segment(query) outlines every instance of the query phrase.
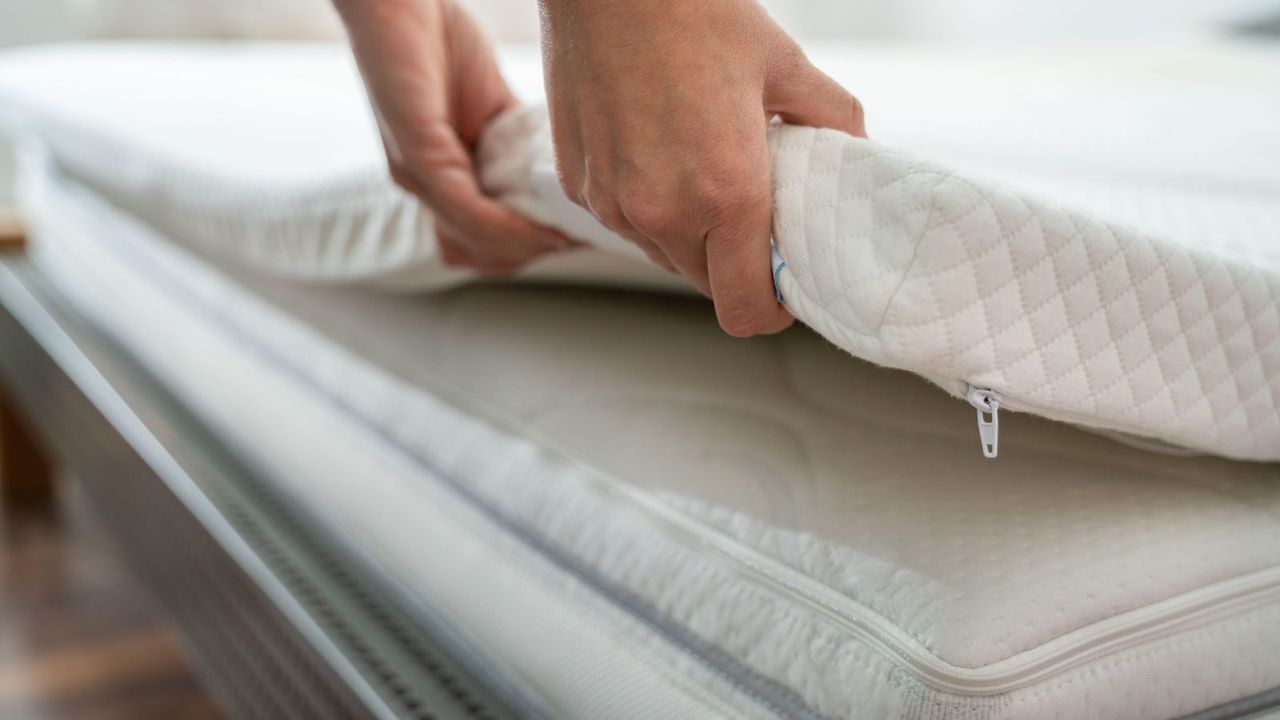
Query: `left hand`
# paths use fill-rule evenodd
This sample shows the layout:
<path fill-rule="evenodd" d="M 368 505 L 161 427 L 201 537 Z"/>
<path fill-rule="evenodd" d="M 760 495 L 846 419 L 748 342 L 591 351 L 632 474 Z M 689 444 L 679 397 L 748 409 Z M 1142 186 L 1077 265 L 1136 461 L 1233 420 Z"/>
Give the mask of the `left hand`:
<path fill-rule="evenodd" d="M 539 255 L 568 248 L 573 244 L 558 231 L 535 224 L 483 193 L 471 155 L 487 123 L 518 102 L 501 75 L 492 48 L 472 19 L 452 0 L 334 0 L 345 24 L 378 121 L 393 180 L 433 209 L 441 257 L 448 265 L 469 267 L 489 275 L 507 275 Z"/>

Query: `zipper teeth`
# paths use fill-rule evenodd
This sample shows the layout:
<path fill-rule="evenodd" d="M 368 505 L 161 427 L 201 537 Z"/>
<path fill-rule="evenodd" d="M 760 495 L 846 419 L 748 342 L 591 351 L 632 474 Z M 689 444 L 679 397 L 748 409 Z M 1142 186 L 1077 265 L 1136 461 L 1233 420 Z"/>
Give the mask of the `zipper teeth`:
<path fill-rule="evenodd" d="M 902 660 L 913 668 L 925 682 L 938 689 L 962 695 L 995 695 L 1028 686 L 1047 676 L 1078 666 L 1096 657 L 1119 652 L 1225 616 L 1244 613 L 1280 599 L 1280 568 L 1272 568 L 1220 582 L 1214 586 L 1162 601 L 1160 610 L 1150 611 L 1150 604 L 1121 614 L 1133 616 L 1093 635 L 1084 634 L 1096 624 L 1075 630 L 1083 636 L 1053 649 L 1054 640 L 982 668 L 962 668 L 943 661 L 910 637 L 905 637 L 890 621 L 817 580 L 804 575 L 766 555 L 762 557 L 749 548 L 738 547 L 732 539 L 716 533 L 717 539 L 708 543 L 705 534 L 658 509 L 670 523 L 681 526 L 703 550 L 712 549 L 762 584 L 768 585 L 868 641 L 883 654 Z M 1019 655 L 1028 657 L 1021 667 L 1003 668 L 1014 663 Z M 950 391 L 954 383 L 937 383 Z M 1000 406 L 1007 406 L 1004 396 L 1000 396 Z"/>
<path fill-rule="evenodd" d="M 1077 426 L 1081 429 L 1108 437 L 1107 433 L 1117 433 L 1127 439 L 1111 438 L 1115 441 L 1150 452 L 1178 456 L 1196 456 L 1205 455 L 1203 451 L 1171 444 L 1166 448 L 1159 445 L 1165 441 L 1135 432 L 1130 428 L 1114 423 L 1109 423 L 1078 413 L 1049 408 L 1013 399 L 1004 393 L 997 393 L 982 386 L 971 383 L 950 381 L 923 376 L 953 396 L 968 402 L 968 394 L 972 388 L 997 394 L 1001 409 L 1032 414 L 1048 419 Z"/>
<path fill-rule="evenodd" d="M 1188 630 L 1220 618 L 1241 614 L 1273 603 L 1280 598 L 1280 577 L 1272 577 L 1260 586 L 1235 589 L 1220 596 L 1183 598 L 1152 618 L 1135 617 L 1095 637 L 1085 637 L 1023 668 L 985 677 L 975 677 L 958 683 L 958 687 L 994 692 L 1003 692 L 1032 684 L 1040 679 L 1081 665 L 1095 658 L 1114 654 Z M 961 676 L 953 671 L 955 677 Z"/>
<path fill-rule="evenodd" d="M 1007 658 L 987 667 L 972 669 L 955 666 L 938 658 L 909 638 L 904 642 L 903 634 L 887 620 L 856 604 L 851 605 L 851 599 L 814 580 L 805 578 L 808 589 L 780 577 L 757 561 L 733 556 L 734 563 L 749 567 L 756 577 L 871 643 L 877 649 L 910 665 L 926 683 L 940 690 L 962 695 L 991 695 L 1012 691 L 1032 684 L 1045 677 L 1082 664 L 1096 657 L 1119 652 L 1225 616 L 1242 613 L 1280 600 L 1280 570 L 1263 571 L 1264 576 L 1248 575 L 1226 581 L 1228 589 L 1172 598 L 1160 612 L 1144 613 L 1147 608 L 1139 608 L 1129 612 L 1139 615 L 1095 635 L 1082 637 L 1062 647 L 1045 651 L 1045 644 L 1020 654 L 1032 656 L 1022 666 L 1006 669 L 999 666 L 1012 664 L 1018 656 Z"/>

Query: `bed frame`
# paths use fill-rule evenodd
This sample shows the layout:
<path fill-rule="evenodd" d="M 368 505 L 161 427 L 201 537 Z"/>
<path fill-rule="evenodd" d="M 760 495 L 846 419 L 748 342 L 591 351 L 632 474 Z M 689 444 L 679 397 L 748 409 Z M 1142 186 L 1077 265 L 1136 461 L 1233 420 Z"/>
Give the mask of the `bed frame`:
<path fill-rule="evenodd" d="M 0 391 L 0 496 L 7 505 L 46 501 L 53 492 L 53 462 L 83 485 L 92 507 L 136 575 L 184 636 L 196 673 L 230 716 L 241 718 L 417 718 L 502 718 L 522 716 L 518 696 L 502 687 L 438 620 L 362 557 L 356 548 L 300 510 L 262 473 L 248 467 L 159 384 L 138 361 L 55 289 L 22 253 L 20 237 L 0 241 Z"/>

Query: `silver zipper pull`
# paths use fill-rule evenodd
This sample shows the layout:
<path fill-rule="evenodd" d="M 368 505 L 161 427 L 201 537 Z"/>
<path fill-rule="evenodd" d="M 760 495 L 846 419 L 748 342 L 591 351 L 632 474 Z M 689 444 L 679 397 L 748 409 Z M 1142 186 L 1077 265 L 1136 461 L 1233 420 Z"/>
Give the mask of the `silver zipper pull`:
<path fill-rule="evenodd" d="M 998 394 L 991 390 L 970 385 L 967 391 L 966 400 L 976 409 L 979 435 L 984 457 L 989 458 L 997 458 L 998 450 L 998 413 L 1000 402 L 1000 398 Z"/>

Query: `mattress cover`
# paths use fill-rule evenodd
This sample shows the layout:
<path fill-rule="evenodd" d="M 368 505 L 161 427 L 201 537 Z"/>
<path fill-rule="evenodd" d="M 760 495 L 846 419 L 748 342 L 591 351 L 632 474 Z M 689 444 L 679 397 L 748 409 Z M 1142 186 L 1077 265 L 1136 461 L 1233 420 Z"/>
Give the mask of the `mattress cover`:
<path fill-rule="evenodd" d="M 846 351 L 875 363 L 917 372 L 976 406 L 983 455 L 997 456 L 1000 406 L 1091 426 L 1154 437 L 1182 446 L 1250 460 L 1280 460 L 1280 235 L 1265 235 L 1270 226 L 1221 229 L 1211 241 L 1196 235 L 1160 237 L 1108 222 L 1000 184 L 985 182 L 871 142 L 830 130 L 777 126 L 770 130 L 774 200 L 774 274 L 777 296 L 797 318 Z M 622 252 L 628 245 L 599 225 L 591 228 L 557 188 L 546 114 L 535 108 L 495 120 L 480 154 L 487 187 L 510 204 L 601 249 Z M 1280 219 L 1280 170 L 1267 189 Z"/>
<path fill-rule="evenodd" d="M 1275 51 L 1205 51 L 1211 69 L 1175 88 L 1183 96 L 1210 90 L 1215 120 L 1163 147 L 1153 140 L 1107 161 L 1102 179 L 1032 157 L 1022 164 L 1054 176 L 1048 184 L 1021 177 L 994 181 L 918 159 L 907 152 L 829 131 L 784 127 L 772 129 L 777 295 L 797 317 L 842 349 L 875 363 L 917 372 L 976 407 L 981 449 L 997 455 L 1000 407 L 1166 441 L 1174 445 L 1249 460 L 1280 461 L 1280 140 L 1261 121 L 1277 112 Z M 253 268 L 311 280 L 362 281 L 408 289 L 442 289 L 474 278 L 438 262 L 428 214 L 387 182 L 349 67 L 330 54 L 271 48 L 250 57 L 186 48 L 157 68 L 145 49 L 79 52 L 109 56 L 112 77 L 83 78 L 77 53 L 34 53 L 8 65 L 25 71 L 0 82 L 18 124 L 35 125 L 74 172 L 177 237 L 234 257 Z M 529 278 L 673 288 L 682 286 L 564 197 L 557 186 L 545 113 L 535 107 L 497 119 L 480 145 L 479 160 L 486 188 L 511 205 L 604 251 L 556 256 L 532 267 Z M 1054 144 L 1064 124 L 1048 112 L 1081 105 L 1068 99 L 1001 102 L 1002 125 L 1039 125 L 1039 135 L 999 146 L 1007 153 L 1037 139 Z M 1151 68 L 1123 57 L 1140 75 L 1126 89 L 1156 95 L 1133 103 L 1151 124 L 1168 124 L 1167 98 L 1152 90 Z M 1149 134 L 1140 117 L 1127 117 L 1123 131 L 1069 128 L 1102 145 Z M 1128 213 L 1056 187 L 1071 173 L 1066 184 L 1150 203 Z M 507 62 L 526 95 L 533 95 L 527 58 Z M 1182 71 L 1187 56 L 1165 51 L 1163 71 Z M 890 139 L 912 148 L 928 128 Z M 1166 156 L 1190 144 L 1205 145 L 1172 162 Z M 236 103 L 256 102 L 252 112 L 230 117 Z M 117 160 L 124 151 L 135 160 L 123 173 Z M 1189 198 L 1196 214 L 1170 210 Z M 1077 70 L 1075 81 L 1090 84 L 1097 77 Z M 333 158 L 317 158 L 317 147 L 335 148 Z M 1118 110 L 1102 107 L 1095 114 L 1115 120 Z M 1235 93 L 1217 87 L 1229 77 Z M 272 67 L 262 79 L 255 66 Z"/>
<path fill-rule="evenodd" d="M 1154 455 L 1031 417 L 1009 428 L 1011 441 L 998 464 L 957 450 L 972 444 L 961 407 L 909 375 L 858 363 L 806 331 L 742 342 L 720 335 L 706 306 L 689 299 L 550 289 L 474 287 L 435 297 L 396 297 L 364 291 L 279 284 L 183 249 L 96 192 L 63 178 L 55 164 L 28 157 L 22 195 L 36 235 L 35 256 L 185 398 L 253 456 L 280 470 L 300 499 L 359 539 L 411 587 L 433 602 L 501 668 L 528 685 L 546 715 L 558 717 L 1173 718 L 1218 706 L 1218 717 L 1244 716 L 1249 702 L 1270 703 L 1280 680 L 1280 479 L 1274 466 Z M 462 600 L 431 594 L 548 562 L 572 570 L 574 581 L 506 586 L 515 599 L 531 598 L 520 622 L 476 618 L 470 605 L 493 606 L 491 593 Z M 457 496 L 500 519 L 483 543 L 438 547 L 426 541 L 441 513 L 458 515 Z M 567 606 L 596 637 L 594 656 L 574 656 L 578 640 L 546 631 Z M 448 485 L 387 460 L 352 465 L 370 446 L 426 462 Z M 537 557 L 466 573 L 477 544 Z M 554 676 L 559 662 L 571 673 L 596 671 L 582 683 Z M 462 556 L 461 565 L 439 566 L 440 556 Z"/>

